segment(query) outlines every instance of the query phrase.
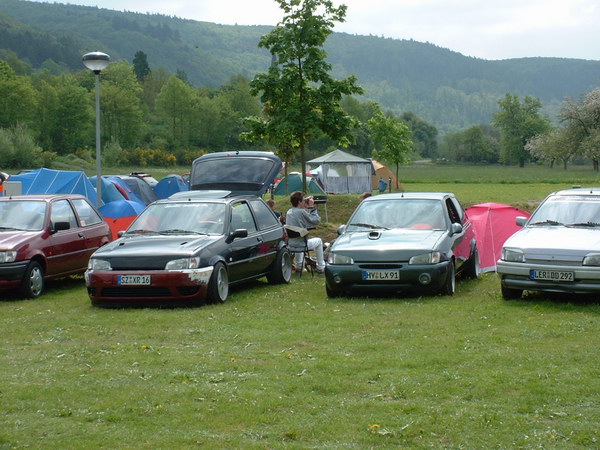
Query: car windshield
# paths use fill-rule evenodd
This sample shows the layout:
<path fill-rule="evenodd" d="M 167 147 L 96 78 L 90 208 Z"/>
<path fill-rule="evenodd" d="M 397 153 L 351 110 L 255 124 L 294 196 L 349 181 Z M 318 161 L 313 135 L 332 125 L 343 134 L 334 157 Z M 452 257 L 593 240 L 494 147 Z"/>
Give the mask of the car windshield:
<path fill-rule="evenodd" d="M 399 228 L 422 229 L 446 229 L 446 223 L 441 202 L 437 200 L 419 199 L 408 199 L 394 199 L 378 200 L 363 202 L 351 218 L 347 227 L 347 231 L 369 231 L 375 229 L 395 229 Z"/>
<path fill-rule="evenodd" d="M 600 198 L 589 196 L 554 196 L 547 199 L 535 212 L 529 221 L 529 226 L 542 226 L 540 225 L 557 226 L 561 225 L 572 226 L 600 227 Z"/>
<path fill-rule="evenodd" d="M 0 231 L 20 230 L 21 231 L 38 231 L 42 230 L 47 207 L 46 202 L 29 200 L 12 200 L 0 202 Z"/>
<path fill-rule="evenodd" d="M 172 234 L 188 233 L 195 234 L 222 234 L 224 230 L 224 225 L 226 205 L 221 203 L 201 202 L 175 202 L 173 203 L 160 203 L 151 205 L 145 210 L 140 215 L 127 230 L 127 234 L 155 233 Z"/>

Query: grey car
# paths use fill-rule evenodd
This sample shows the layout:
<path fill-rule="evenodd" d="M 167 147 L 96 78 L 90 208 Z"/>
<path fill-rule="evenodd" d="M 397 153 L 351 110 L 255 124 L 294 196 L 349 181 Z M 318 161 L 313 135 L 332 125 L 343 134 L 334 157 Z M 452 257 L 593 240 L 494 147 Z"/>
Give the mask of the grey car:
<path fill-rule="evenodd" d="M 331 247 L 325 271 L 327 296 L 334 297 L 348 293 L 390 293 L 410 291 L 425 291 L 454 295 L 456 275 L 459 270 L 475 278 L 479 275 L 480 269 L 474 229 L 462 207 L 452 193 L 412 193 L 385 194 L 370 197 L 360 203 L 347 224 L 338 229 L 339 237 Z"/>
<path fill-rule="evenodd" d="M 501 258 L 497 263 L 497 272 L 500 278 L 502 295 L 506 299 L 520 298 L 524 290 L 588 294 L 600 292 L 600 188 L 575 188 L 556 192 L 549 195 L 540 205 L 529 219 L 522 217 L 517 218 L 517 224 L 524 226 L 504 243 Z"/>

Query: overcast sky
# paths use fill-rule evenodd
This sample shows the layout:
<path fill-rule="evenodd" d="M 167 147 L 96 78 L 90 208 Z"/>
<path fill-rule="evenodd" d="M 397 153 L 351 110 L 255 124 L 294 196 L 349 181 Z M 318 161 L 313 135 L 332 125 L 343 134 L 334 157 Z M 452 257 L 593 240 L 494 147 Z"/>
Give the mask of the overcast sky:
<path fill-rule="evenodd" d="M 428 42 L 470 56 L 487 59 L 499 59 L 542 56 L 549 57 L 565 57 L 600 60 L 600 1 L 593 0 L 334 0 L 335 6 L 343 3 L 349 6 L 345 23 L 336 25 L 335 31 L 364 35 L 372 35 Z M 253 25 L 276 25 L 283 16 L 275 0 L 126 0 L 56 0 L 60 3 L 77 4 L 117 10 L 157 13 L 195 20 L 226 24 Z"/>

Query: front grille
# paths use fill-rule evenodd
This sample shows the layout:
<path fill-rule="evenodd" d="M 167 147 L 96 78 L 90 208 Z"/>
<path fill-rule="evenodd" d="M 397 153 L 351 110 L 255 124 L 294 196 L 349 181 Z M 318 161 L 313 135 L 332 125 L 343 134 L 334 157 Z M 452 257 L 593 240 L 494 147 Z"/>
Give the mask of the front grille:
<path fill-rule="evenodd" d="M 99 296 L 103 297 L 118 298 L 158 298 L 171 296 L 169 288 L 165 287 L 112 287 L 110 288 L 103 288 Z"/>
<path fill-rule="evenodd" d="M 381 263 L 377 264 L 359 264 L 359 268 L 364 269 L 382 270 L 391 269 L 400 269 L 404 266 L 402 264 L 392 263 L 384 264 L 386 263 Z"/>
<path fill-rule="evenodd" d="M 159 257 L 157 256 L 145 257 L 122 257 L 106 258 L 110 263 L 113 270 L 164 270 L 167 262 L 175 258 L 172 256 L 165 256 Z"/>

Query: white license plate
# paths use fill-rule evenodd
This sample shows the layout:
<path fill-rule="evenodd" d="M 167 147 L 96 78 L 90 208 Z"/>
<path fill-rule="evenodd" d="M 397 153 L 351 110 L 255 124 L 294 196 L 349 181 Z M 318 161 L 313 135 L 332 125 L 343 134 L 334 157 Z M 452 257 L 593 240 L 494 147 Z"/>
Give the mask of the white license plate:
<path fill-rule="evenodd" d="M 530 269 L 530 280 L 536 280 L 559 281 L 570 282 L 574 281 L 574 272 L 561 271 L 541 270 Z"/>
<path fill-rule="evenodd" d="M 368 270 L 366 271 L 362 271 L 362 279 L 368 281 L 387 281 L 385 280 L 398 281 L 400 278 L 400 272 L 396 270 Z"/>
<path fill-rule="evenodd" d="M 119 275 L 118 278 L 118 285 L 151 285 L 151 275 Z"/>

